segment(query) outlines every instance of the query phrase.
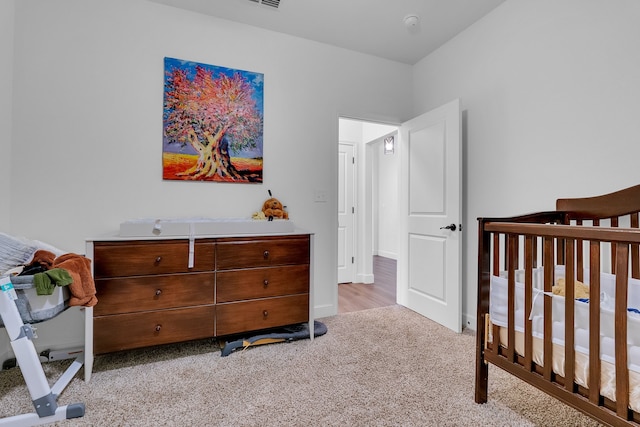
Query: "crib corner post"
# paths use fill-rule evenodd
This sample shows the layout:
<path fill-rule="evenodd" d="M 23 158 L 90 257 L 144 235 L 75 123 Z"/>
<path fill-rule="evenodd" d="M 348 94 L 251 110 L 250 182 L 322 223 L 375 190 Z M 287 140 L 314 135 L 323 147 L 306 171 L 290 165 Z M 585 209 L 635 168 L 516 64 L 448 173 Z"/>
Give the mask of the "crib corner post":
<path fill-rule="evenodd" d="M 475 393 L 474 398 L 476 403 L 482 404 L 487 402 L 488 392 L 488 364 L 484 362 L 485 340 L 484 341 L 485 333 L 485 328 L 484 315 L 478 315 L 478 328 L 476 334 L 476 341 L 477 345 L 476 356 L 475 385 Z"/>
<path fill-rule="evenodd" d="M 488 316 L 489 308 L 490 264 L 490 233 L 484 231 L 485 219 L 479 217 L 478 238 L 478 267 L 477 308 L 476 341 L 476 360 L 475 383 L 475 403 L 486 403 L 488 392 L 488 366 L 484 360 L 484 353 L 486 349 L 485 335 L 487 331 L 486 329 L 485 316 Z"/>

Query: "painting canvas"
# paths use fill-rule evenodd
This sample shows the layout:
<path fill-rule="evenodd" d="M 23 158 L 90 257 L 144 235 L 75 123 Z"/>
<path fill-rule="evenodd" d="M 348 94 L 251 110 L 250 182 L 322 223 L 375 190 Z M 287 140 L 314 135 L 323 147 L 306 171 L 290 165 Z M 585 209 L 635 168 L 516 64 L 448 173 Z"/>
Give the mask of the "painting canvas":
<path fill-rule="evenodd" d="M 261 183 L 263 174 L 263 148 L 264 78 L 263 74 L 165 57 L 164 62 L 163 154 L 163 180 L 189 180 L 246 183 Z"/>

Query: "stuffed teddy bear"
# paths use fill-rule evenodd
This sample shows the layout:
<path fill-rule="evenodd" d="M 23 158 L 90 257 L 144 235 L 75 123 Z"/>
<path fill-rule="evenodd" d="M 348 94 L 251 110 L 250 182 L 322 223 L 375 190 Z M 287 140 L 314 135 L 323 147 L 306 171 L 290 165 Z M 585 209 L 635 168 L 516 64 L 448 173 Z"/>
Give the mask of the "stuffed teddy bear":
<path fill-rule="evenodd" d="M 288 213 L 284 209 L 283 204 L 277 199 L 272 197 L 268 199 L 263 203 L 262 211 L 267 219 L 273 218 L 276 219 L 288 219 Z"/>
<path fill-rule="evenodd" d="M 574 299 L 589 299 L 589 290 L 588 286 L 581 282 L 575 279 L 574 292 Z M 554 295 L 565 296 L 566 287 L 566 283 L 564 278 L 560 278 L 556 281 L 556 285 L 552 286 L 552 291 Z"/>

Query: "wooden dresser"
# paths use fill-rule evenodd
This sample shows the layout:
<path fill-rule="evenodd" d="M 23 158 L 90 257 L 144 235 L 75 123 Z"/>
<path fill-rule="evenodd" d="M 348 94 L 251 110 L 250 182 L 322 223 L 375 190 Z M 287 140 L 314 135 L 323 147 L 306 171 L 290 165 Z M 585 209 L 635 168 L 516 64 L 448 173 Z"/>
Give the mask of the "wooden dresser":
<path fill-rule="evenodd" d="M 93 309 L 92 323 L 86 322 L 85 340 L 91 340 L 93 345 L 86 344 L 85 377 L 90 378 L 93 355 L 156 345 L 237 334 L 305 322 L 313 329 L 311 294 L 311 257 L 312 235 L 305 233 L 241 236 L 179 238 L 112 238 L 87 241 L 87 254 L 92 260 L 98 303 Z"/>

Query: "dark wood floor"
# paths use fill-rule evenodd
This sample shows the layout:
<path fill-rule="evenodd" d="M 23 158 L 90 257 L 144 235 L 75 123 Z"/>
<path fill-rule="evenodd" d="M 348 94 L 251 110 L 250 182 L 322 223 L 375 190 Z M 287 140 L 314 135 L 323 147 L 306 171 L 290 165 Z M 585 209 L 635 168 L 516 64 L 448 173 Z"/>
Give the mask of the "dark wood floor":
<path fill-rule="evenodd" d="M 374 284 L 352 283 L 338 284 L 338 313 L 343 313 L 388 306 L 396 304 L 396 260 L 378 256 L 373 256 L 373 266 Z"/>

